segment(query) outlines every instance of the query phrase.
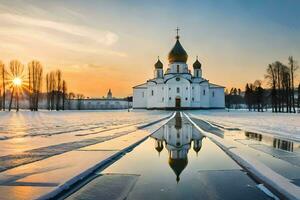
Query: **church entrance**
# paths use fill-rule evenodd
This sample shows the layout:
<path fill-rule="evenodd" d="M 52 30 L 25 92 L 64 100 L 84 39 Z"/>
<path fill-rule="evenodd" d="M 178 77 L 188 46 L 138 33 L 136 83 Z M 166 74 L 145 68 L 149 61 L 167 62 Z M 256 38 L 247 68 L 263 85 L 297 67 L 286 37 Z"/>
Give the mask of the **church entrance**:
<path fill-rule="evenodd" d="M 181 105 L 181 101 L 180 97 L 176 97 L 175 102 L 175 107 L 176 109 L 180 109 Z"/>

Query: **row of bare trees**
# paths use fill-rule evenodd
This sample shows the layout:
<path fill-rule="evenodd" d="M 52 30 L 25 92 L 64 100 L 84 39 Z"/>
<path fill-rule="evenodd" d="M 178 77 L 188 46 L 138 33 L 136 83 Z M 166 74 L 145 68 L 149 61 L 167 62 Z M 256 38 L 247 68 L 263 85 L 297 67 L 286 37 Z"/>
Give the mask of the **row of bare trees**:
<path fill-rule="evenodd" d="M 42 64 L 38 61 L 32 61 L 28 63 L 28 68 L 29 90 L 29 109 L 32 111 L 38 111 L 38 107 L 39 99 L 42 88 L 42 83 L 43 69 Z"/>
<path fill-rule="evenodd" d="M 46 92 L 47 100 L 47 109 L 50 110 L 65 110 L 65 104 L 67 97 L 67 85 L 65 80 L 62 80 L 62 74 L 60 70 L 55 70 L 57 71 L 50 71 L 52 72 L 46 74 L 46 88 L 47 94 Z"/>
<path fill-rule="evenodd" d="M 283 112 L 296 113 L 296 108 L 297 102 L 295 102 L 295 85 L 294 81 L 296 72 L 299 67 L 291 55 L 288 59 L 288 66 L 278 61 L 268 65 L 267 69 L 267 73 L 265 77 L 269 84 L 271 88 L 271 106 L 273 112 Z M 298 94 L 298 102 L 299 100 L 299 92 Z"/>
<path fill-rule="evenodd" d="M 298 86 L 298 90 L 295 86 L 295 81 L 296 73 L 299 67 L 296 62 L 291 55 L 288 59 L 288 64 L 286 65 L 278 61 L 268 65 L 265 76 L 265 80 L 267 81 L 269 88 L 262 88 L 262 82 L 258 80 L 251 84 L 246 84 L 244 96 L 245 103 L 249 111 L 254 110 L 261 112 L 265 109 L 272 108 L 272 112 L 281 112 L 296 113 L 297 107 L 300 112 L 300 83 Z"/>
<path fill-rule="evenodd" d="M 38 61 L 34 60 L 29 62 L 27 66 L 28 68 L 28 75 L 25 74 L 24 65 L 20 61 L 16 60 L 11 60 L 7 69 L 5 64 L 0 61 L 0 79 L 1 77 L 0 86 L 0 110 L 5 110 L 7 106 L 6 102 L 9 95 L 9 103 L 8 110 L 10 111 L 13 106 L 13 102 L 15 102 L 15 107 L 18 112 L 20 106 L 19 104 L 21 96 L 24 100 L 27 96 L 29 104 L 29 109 L 32 111 L 38 111 L 40 99 L 43 97 L 42 89 L 43 85 L 43 68 L 42 64 Z M 47 107 L 50 110 L 64 110 L 65 108 L 67 98 L 68 98 L 66 81 L 62 79 L 62 74 L 60 70 L 50 72 L 46 76 L 46 84 L 47 94 L 46 92 Z"/>
<path fill-rule="evenodd" d="M 23 88 L 22 81 L 24 73 L 24 65 L 20 62 L 17 60 L 11 60 L 9 64 L 8 70 L 6 69 L 5 64 L 0 61 L 0 70 L 1 84 L 0 82 L 1 87 L 0 92 L 1 97 L 0 103 L 1 101 L 0 108 L 5 111 L 6 106 L 7 90 L 9 89 L 10 93 L 9 108 L 8 106 L 9 112 L 12 108 L 13 101 L 15 101 L 16 109 L 18 112 L 19 108 L 19 101 L 21 94 L 22 96 Z"/>

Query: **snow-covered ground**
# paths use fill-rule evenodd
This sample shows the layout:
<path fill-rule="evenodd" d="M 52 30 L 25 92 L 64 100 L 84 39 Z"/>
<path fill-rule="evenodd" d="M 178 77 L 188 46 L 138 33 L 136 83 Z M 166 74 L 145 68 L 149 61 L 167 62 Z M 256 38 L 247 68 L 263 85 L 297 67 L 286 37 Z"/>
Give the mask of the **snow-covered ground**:
<path fill-rule="evenodd" d="M 225 127 L 239 128 L 243 130 L 248 131 L 258 132 L 271 134 L 284 137 L 289 139 L 300 140 L 300 114 L 279 113 L 263 112 L 251 112 L 244 110 L 230 110 L 229 112 L 225 110 L 198 110 L 196 111 L 187 112 L 197 117 L 210 122 L 216 123 Z"/>
<path fill-rule="evenodd" d="M 144 122 L 150 119 L 160 118 L 166 114 L 158 111 L 137 111 L 127 112 L 127 110 L 120 110 L 116 111 L 61 111 L 57 112 L 55 111 L 51 112 L 47 111 L 32 112 L 28 111 L 12 112 L 0 112 L 0 140 L 4 140 L 19 137 L 23 137 L 28 136 L 32 137 L 37 136 L 48 136 L 83 130 L 87 130 L 100 127 L 104 129 L 126 124 L 132 124 Z"/>
<path fill-rule="evenodd" d="M 58 149 L 58 144 L 63 148 L 66 146 L 81 146 L 87 142 L 88 144 L 104 140 L 110 137 L 125 134 L 133 130 L 138 126 L 160 119 L 169 115 L 171 112 L 151 111 L 137 111 L 127 112 L 127 110 L 120 110 L 118 111 L 66 111 L 52 112 L 46 111 L 32 112 L 28 111 L 12 112 L 0 112 L 0 164 L 2 156 L 11 155 L 39 148 L 46 148 L 48 152 L 52 149 Z"/>

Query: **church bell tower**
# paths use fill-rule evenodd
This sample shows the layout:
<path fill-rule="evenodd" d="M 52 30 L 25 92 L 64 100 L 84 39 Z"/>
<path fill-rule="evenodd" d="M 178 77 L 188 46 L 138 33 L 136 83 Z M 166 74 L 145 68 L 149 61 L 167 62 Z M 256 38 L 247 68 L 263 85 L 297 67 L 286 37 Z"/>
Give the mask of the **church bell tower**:
<path fill-rule="evenodd" d="M 193 65 L 194 73 L 194 77 L 199 78 L 203 77 L 202 76 L 202 71 L 201 66 L 202 66 L 198 59 L 198 55 L 196 59 L 196 60 Z"/>
<path fill-rule="evenodd" d="M 158 61 L 156 62 L 154 66 L 155 68 L 154 73 L 154 77 L 157 78 L 163 78 L 163 64 L 160 60 L 158 56 Z"/>

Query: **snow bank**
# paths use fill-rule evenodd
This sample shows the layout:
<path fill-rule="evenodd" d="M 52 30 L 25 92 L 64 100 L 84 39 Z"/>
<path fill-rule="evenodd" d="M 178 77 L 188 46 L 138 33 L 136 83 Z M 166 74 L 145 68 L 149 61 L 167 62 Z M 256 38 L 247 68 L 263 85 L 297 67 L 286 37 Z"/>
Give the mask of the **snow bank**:
<path fill-rule="evenodd" d="M 225 110 L 201 110 L 199 111 L 189 111 L 194 117 L 209 121 L 225 127 L 230 127 L 239 128 L 246 131 L 258 132 L 271 134 L 283 137 L 300 141 L 300 114 L 283 113 L 279 113 L 263 112 L 264 113 L 256 112 L 251 112 L 244 110 L 232 110 L 229 112 Z"/>

